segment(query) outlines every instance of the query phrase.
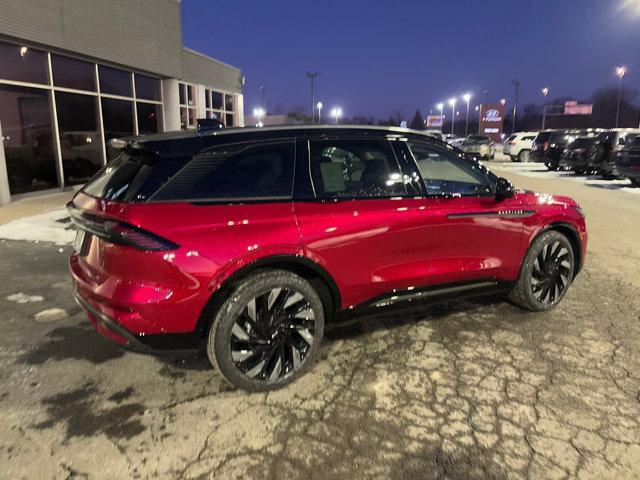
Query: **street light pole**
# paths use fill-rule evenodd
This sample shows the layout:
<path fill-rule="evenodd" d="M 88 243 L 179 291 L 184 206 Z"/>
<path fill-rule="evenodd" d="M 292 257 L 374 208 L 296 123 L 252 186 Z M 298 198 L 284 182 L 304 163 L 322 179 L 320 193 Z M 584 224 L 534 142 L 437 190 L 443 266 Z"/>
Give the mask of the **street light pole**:
<path fill-rule="evenodd" d="M 543 109 L 542 126 L 541 130 L 545 130 L 546 116 L 547 107 L 546 102 L 546 98 L 549 92 L 549 88 L 548 87 L 544 87 L 541 91 L 543 95 L 544 99 Z"/>
<path fill-rule="evenodd" d="M 440 111 L 441 127 L 441 131 L 443 131 L 444 127 L 444 116 L 443 112 L 444 104 L 442 103 L 440 103 L 435 106 L 437 107 Z"/>
<path fill-rule="evenodd" d="M 456 98 L 451 98 L 449 101 L 450 106 L 451 104 L 452 110 L 452 120 L 451 132 L 452 136 L 454 133 L 455 113 Z"/>
<path fill-rule="evenodd" d="M 266 91 L 266 87 L 264 86 L 260 86 L 259 89 L 261 93 L 262 101 L 262 107 L 265 111 L 265 113 L 267 109 L 265 91 Z"/>
<path fill-rule="evenodd" d="M 619 118 L 621 98 L 622 79 L 626 73 L 626 67 L 621 66 L 616 68 L 616 74 L 619 78 L 619 83 L 617 103 L 616 118 L 615 124 L 615 128 L 618 128 L 619 122 Z"/>
<path fill-rule="evenodd" d="M 314 84 L 315 78 L 319 76 L 319 72 L 307 72 L 306 74 L 309 79 L 310 79 L 311 93 L 311 103 L 312 123 L 314 123 L 315 115 L 315 88 Z"/>
<path fill-rule="evenodd" d="M 320 125 L 321 121 L 321 113 L 323 106 L 322 102 L 318 102 L 316 106 L 318 110 L 318 122 Z"/>
<path fill-rule="evenodd" d="M 515 88 L 515 100 L 513 110 L 513 126 L 512 133 L 516 133 L 516 121 L 517 111 L 518 97 L 518 93 L 520 82 L 519 80 L 515 79 L 511 81 L 511 84 L 513 84 Z"/>
<path fill-rule="evenodd" d="M 466 111 L 465 132 L 465 138 L 468 137 L 468 133 L 469 113 L 469 107 L 471 96 L 470 94 L 464 94 L 463 98 L 466 102 Z"/>

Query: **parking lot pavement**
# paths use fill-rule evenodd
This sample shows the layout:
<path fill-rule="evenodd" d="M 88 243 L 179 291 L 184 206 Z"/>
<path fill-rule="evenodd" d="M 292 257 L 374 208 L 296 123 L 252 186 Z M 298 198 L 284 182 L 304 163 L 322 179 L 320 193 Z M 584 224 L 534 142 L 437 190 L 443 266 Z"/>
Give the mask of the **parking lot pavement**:
<path fill-rule="evenodd" d="M 0 241 L 0 307 L 3 330 L 0 347 L 0 478 L 29 478 L 495 478 L 638 478 L 640 474 L 640 307 L 639 198 L 633 194 L 564 180 L 525 176 L 494 163 L 497 173 L 510 177 L 518 186 L 574 196 L 586 211 L 590 234 L 588 263 L 559 307 L 542 315 L 521 311 L 497 297 L 423 309 L 408 315 L 370 320 L 329 334 L 317 364 L 302 379 L 282 390 L 266 394 L 248 394 L 227 386 L 202 358 L 159 358 L 125 353 L 98 336 L 71 299 L 65 264 L 69 249 L 44 242 Z"/>

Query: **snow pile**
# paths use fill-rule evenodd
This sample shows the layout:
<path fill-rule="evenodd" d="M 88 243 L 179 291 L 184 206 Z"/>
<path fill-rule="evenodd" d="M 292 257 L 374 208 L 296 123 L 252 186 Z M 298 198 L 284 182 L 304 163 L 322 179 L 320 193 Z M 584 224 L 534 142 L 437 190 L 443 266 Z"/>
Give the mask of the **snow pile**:
<path fill-rule="evenodd" d="M 21 304 L 29 303 L 34 302 L 39 302 L 44 300 L 44 297 L 39 295 L 28 295 L 21 292 L 7 296 L 7 300 Z"/>
<path fill-rule="evenodd" d="M 37 215 L 18 219 L 5 224 L 0 225 L 0 238 L 10 240 L 41 241 L 52 242 L 58 245 L 64 245 L 71 244 L 74 239 L 76 231 L 70 221 L 68 213 L 64 207 Z"/>

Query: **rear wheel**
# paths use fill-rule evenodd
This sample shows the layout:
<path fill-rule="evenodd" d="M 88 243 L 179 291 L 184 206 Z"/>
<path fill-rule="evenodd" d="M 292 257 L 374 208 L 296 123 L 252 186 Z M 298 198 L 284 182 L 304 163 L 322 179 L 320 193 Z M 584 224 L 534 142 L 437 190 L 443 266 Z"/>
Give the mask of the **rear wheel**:
<path fill-rule="evenodd" d="M 259 391 L 272 390 L 286 385 L 305 372 L 309 367 L 320 346 L 324 329 L 324 311 L 320 298 L 309 282 L 295 274 L 281 270 L 267 270 L 242 280 L 221 306 L 210 328 L 207 344 L 207 353 L 211 362 L 230 383 L 249 391 Z"/>
<path fill-rule="evenodd" d="M 530 152 L 532 151 L 525 149 L 524 149 L 520 151 L 518 155 L 518 161 L 523 163 L 531 161 L 530 160 Z"/>
<path fill-rule="evenodd" d="M 550 230 L 543 233 L 534 240 L 525 256 L 517 282 L 510 294 L 511 301 L 522 308 L 533 311 L 543 311 L 554 307 L 564 296 L 573 279 L 574 265 L 575 261 L 572 246 L 566 236 L 554 230 Z"/>

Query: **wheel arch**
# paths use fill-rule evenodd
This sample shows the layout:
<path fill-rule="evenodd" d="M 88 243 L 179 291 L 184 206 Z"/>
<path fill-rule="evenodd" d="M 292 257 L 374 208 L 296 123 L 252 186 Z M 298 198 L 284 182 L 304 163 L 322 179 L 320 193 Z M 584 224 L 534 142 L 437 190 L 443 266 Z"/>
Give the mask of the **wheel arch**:
<path fill-rule="evenodd" d="M 226 297 L 232 293 L 235 285 L 244 278 L 262 269 L 279 269 L 293 272 L 309 281 L 318 293 L 323 304 L 328 322 L 341 306 L 341 295 L 336 283 L 330 274 L 320 265 L 306 257 L 288 254 L 275 254 L 250 262 L 235 271 L 230 275 L 214 290 L 202 311 L 196 325 L 195 332 L 201 336 L 205 336 L 209 326 Z"/>
<path fill-rule="evenodd" d="M 567 237 L 572 246 L 574 258 L 574 278 L 582 267 L 582 244 L 580 240 L 580 236 L 576 228 L 566 222 L 554 222 L 544 226 L 534 235 L 529 243 L 529 248 L 536 238 L 537 238 L 546 231 L 553 230 L 557 231 Z"/>

